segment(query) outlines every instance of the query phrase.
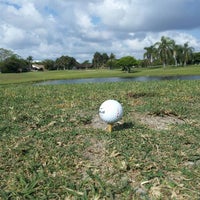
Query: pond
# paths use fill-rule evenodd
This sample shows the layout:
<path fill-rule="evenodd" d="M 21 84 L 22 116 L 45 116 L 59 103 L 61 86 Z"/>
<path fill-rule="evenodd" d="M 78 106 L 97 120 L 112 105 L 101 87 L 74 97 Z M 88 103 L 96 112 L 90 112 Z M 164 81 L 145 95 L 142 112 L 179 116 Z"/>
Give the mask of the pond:
<path fill-rule="evenodd" d="M 185 75 L 181 76 L 150 76 L 132 77 L 119 77 L 101 78 L 95 78 L 79 79 L 75 79 L 57 80 L 53 80 L 40 82 L 35 84 L 36 85 L 49 85 L 68 84 L 72 84 L 91 83 L 96 83 L 115 82 L 120 82 L 137 81 L 142 82 L 153 81 L 172 80 L 200 80 L 200 75 Z"/>

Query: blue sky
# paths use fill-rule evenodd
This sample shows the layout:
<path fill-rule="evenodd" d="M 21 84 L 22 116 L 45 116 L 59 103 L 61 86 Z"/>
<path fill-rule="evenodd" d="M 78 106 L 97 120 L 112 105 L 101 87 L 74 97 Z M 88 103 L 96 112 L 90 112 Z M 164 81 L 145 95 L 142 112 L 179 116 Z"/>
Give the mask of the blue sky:
<path fill-rule="evenodd" d="M 200 51 L 200 11 L 199 13 L 200 4 L 200 0 L 100 0 L 44 0 L 40 1 L 36 0 L 0 0 L 0 11 L 1 15 L 0 22 L 0 48 L 9 49 L 26 59 L 30 54 L 35 60 L 54 59 L 63 55 L 73 56 L 80 62 L 87 60 L 91 60 L 96 51 L 100 52 L 113 53 L 119 58 L 126 55 L 131 55 L 137 58 L 143 58 L 144 48 L 151 45 L 160 40 L 161 36 L 167 36 L 175 40 L 177 44 L 183 44 L 189 41 L 189 45 L 195 48 L 195 51 Z"/>

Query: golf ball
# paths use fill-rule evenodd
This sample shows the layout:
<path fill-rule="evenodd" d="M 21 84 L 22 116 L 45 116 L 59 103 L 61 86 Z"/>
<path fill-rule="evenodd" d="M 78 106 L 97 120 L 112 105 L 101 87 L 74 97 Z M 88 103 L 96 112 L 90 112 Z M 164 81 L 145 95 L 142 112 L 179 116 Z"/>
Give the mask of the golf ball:
<path fill-rule="evenodd" d="M 106 100 L 106 101 L 102 103 L 99 109 L 99 115 L 102 120 L 109 124 L 115 123 L 116 122 L 122 118 L 123 114 L 123 109 L 121 105 L 118 101 L 114 100 Z"/>

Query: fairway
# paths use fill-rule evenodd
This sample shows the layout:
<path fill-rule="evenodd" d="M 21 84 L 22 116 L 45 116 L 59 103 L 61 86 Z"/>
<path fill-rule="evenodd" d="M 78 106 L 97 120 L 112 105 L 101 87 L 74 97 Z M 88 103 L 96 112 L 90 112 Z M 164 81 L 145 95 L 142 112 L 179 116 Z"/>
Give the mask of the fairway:
<path fill-rule="evenodd" d="M 0 121 L 0 173 L 0 198 L 5 199 L 189 199 L 198 199 L 200 195 L 199 191 L 200 173 L 200 151 L 199 147 L 200 135 L 200 81 L 155 81 L 146 83 L 136 82 L 84 84 L 78 85 L 36 86 L 27 84 L 5 85 L 0 85 L 0 100 L 1 104 Z M 116 99 L 123 105 L 124 115 L 120 123 L 115 123 L 112 132 L 108 133 L 98 117 L 98 110 L 101 103 L 108 99 Z"/>
<path fill-rule="evenodd" d="M 200 75 L 200 68 L 197 64 L 196 66 L 180 67 L 170 67 L 162 68 L 164 67 L 150 68 L 136 68 L 132 69 L 131 73 L 129 73 L 125 72 L 120 69 L 116 69 L 110 70 L 106 69 L 86 70 L 66 70 L 50 71 L 38 72 L 18 73 L 10 73 L 4 74 L 0 73 L 0 84 L 18 83 L 35 82 L 51 80 L 79 79 L 88 78 L 94 78 L 123 77 L 121 78 L 129 77 L 150 76 L 167 76 L 188 75 Z"/>

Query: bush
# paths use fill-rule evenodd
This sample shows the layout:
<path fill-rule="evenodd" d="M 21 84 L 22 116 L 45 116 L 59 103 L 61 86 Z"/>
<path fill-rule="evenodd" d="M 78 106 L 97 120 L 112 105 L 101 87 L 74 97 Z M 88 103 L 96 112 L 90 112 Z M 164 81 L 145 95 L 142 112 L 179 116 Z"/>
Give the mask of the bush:
<path fill-rule="evenodd" d="M 1 72 L 4 73 L 14 73 L 25 72 L 29 71 L 29 69 L 28 62 L 26 60 L 19 58 L 15 56 L 12 56 L 4 60 L 1 64 Z"/>
<path fill-rule="evenodd" d="M 126 72 L 130 73 L 132 67 L 136 66 L 137 65 L 138 65 L 137 61 L 134 57 L 130 56 L 127 56 L 123 57 L 117 61 L 117 65 L 122 68 L 122 71 L 128 71 Z"/>

